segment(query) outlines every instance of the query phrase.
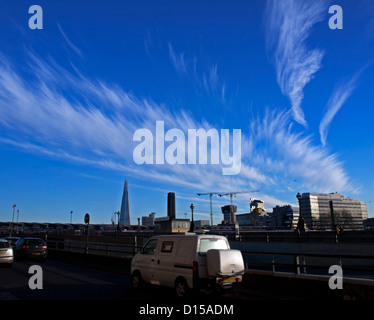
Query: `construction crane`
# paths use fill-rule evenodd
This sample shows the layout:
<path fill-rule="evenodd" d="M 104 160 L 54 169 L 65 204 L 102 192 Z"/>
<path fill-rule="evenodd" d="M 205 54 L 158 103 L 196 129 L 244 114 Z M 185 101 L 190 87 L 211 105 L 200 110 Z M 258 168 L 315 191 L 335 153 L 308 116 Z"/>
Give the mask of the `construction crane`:
<path fill-rule="evenodd" d="M 233 205 L 233 201 L 232 199 L 233 195 L 239 194 L 248 193 L 255 193 L 260 191 L 257 190 L 254 190 L 250 191 L 246 191 L 232 192 L 220 193 L 217 195 L 221 197 L 224 196 L 229 195 L 230 197 L 230 201 L 231 205 Z"/>
<path fill-rule="evenodd" d="M 209 193 L 197 193 L 198 196 L 207 195 L 211 196 L 210 197 L 210 212 L 211 222 L 211 226 L 213 226 L 213 219 L 212 204 L 212 195 L 220 195 L 220 193 L 216 192 L 213 192 Z"/>
<path fill-rule="evenodd" d="M 211 221 L 211 225 L 213 225 L 213 221 L 212 202 L 212 196 L 215 195 L 219 196 L 220 197 L 228 195 L 230 195 L 231 206 L 233 203 L 232 196 L 237 194 L 246 193 L 251 193 L 260 192 L 257 190 L 252 190 L 254 191 L 249 191 L 231 192 L 225 192 L 227 193 L 221 192 L 215 192 L 201 193 L 197 193 L 198 196 L 207 195 L 209 195 L 210 199 L 210 211 Z"/>

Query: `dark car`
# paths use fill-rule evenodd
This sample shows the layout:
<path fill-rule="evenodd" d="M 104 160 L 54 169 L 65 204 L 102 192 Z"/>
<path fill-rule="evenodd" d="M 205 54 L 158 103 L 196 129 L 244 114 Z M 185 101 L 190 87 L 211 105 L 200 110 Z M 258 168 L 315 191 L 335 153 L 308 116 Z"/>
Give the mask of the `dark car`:
<path fill-rule="evenodd" d="M 39 238 L 35 238 L 28 237 L 19 239 L 16 243 L 15 250 L 15 256 L 18 260 L 26 258 L 38 258 L 44 260 L 47 258 L 48 252 L 46 243 L 43 239 Z"/>
<path fill-rule="evenodd" d="M 8 240 L 12 247 L 12 248 L 16 248 L 15 247 L 16 242 L 21 238 L 19 237 L 5 237 L 6 240 Z"/>

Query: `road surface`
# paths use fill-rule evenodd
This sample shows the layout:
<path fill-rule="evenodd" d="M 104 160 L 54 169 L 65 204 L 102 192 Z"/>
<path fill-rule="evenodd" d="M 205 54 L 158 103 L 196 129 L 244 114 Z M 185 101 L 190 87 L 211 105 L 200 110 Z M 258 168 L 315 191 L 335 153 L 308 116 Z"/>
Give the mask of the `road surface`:
<path fill-rule="evenodd" d="M 15 261 L 10 269 L 0 265 L 0 300 L 112 300 L 135 301 L 172 301 L 176 300 L 173 289 L 153 286 L 148 287 L 144 290 L 137 292 L 132 289 L 130 277 L 121 273 L 110 272 L 72 264 L 51 259 L 47 259 L 45 262 L 39 261 Z M 209 295 L 199 296 L 199 301 L 220 301 L 233 300 L 238 301 L 249 300 L 253 300 L 254 297 L 234 295 L 235 294 L 225 294 L 222 296 L 211 296 Z M 28 282 L 31 282 L 31 287 L 35 286 L 39 282 L 35 279 L 36 273 L 33 272 L 29 273 L 30 267 L 34 265 L 41 266 L 42 274 L 42 279 L 38 281 L 42 284 L 42 289 L 31 289 Z"/>

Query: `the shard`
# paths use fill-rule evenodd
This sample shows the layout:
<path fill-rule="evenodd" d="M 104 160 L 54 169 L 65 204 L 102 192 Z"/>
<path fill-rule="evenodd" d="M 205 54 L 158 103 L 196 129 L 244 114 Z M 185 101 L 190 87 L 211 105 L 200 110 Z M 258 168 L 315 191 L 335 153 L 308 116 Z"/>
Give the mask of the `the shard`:
<path fill-rule="evenodd" d="M 130 215 L 129 204 L 128 187 L 128 183 L 126 179 L 125 182 L 122 200 L 120 215 L 120 219 L 119 224 L 122 226 L 129 226 L 130 224 Z"/>

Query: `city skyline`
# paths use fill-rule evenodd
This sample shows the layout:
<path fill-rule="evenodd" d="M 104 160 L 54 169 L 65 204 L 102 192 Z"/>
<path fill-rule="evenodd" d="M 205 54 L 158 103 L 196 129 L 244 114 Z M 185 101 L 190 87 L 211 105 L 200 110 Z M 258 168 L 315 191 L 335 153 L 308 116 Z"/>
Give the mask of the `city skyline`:
<path fill-rule="evenodd" d="M 374 94 L 372 90 L 374 41 L 374 4 L 364 0 L 353 3 L 343 0 L 337 4 L 343 9 L 343 29 L 330 29 L 330 4 L 325 1 L 284 1 L 281 6 L 276 0 L 213 2 L 206 1 L 124 2 L 95 0 L 85 4 L 74 1 L 40 3 L 43 10 L 43 29 L 29 29 L 29 1 L 23 0 L 5 4 L 0 13 L 1 40 L 0 62 L 0 221 L 11 221 L 14 203 L 19 211 L 19 222 L 69 222 L 72 214 L 73 223 L 82 223 L 85 213 L 89 213 L 92 223 L 110 223 L 113 213 L 121 210 L 124 180 L 128 181 L 131 224 L 137 224 L 137 219 L 156 211 L 156 217 L 165 216 L 167 211 L 167 192 L 175 192 L 177 218 L 184 218 L 193 202 L 195 219 L 210 219 L 210 196 L 198 196 L 199 193 L 259 190 L 252 194 L 238 194 L 233 200 L 240 213 L 249 211 L 250 197 L 263 200 L 267 209 L 284 204 L 297 205 L 296 193 L 339 193 L 366 203 L 369 217 L 374 217 L 374 172 L 373 168 L 374 144 L 371 138 Z M 230 197 L 213 197 L 214 223 L 222 221 L 221 207 L 230 203 Z M 205 150 L 191 138 L 199 132 L 212 134 Z"/>

